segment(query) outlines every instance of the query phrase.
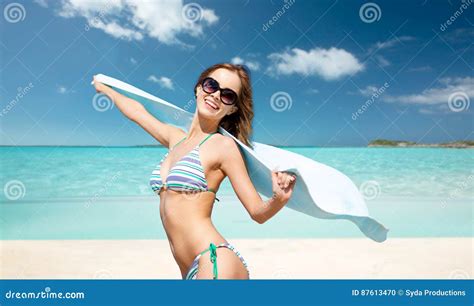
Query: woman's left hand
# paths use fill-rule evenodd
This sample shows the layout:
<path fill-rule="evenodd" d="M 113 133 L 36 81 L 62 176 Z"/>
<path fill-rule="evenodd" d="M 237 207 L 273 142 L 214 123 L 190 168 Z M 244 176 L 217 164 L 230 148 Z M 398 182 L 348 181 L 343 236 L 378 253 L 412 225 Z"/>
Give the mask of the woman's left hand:
<path fill-rule="evenodd" d="M 272 182 L 273 194 L 276 199 L 285 203 L 289 200 L 292 194 L 296 181 L 296 175 L 292 173 L 288 172 L 280 171 L 272 171 Z"/>

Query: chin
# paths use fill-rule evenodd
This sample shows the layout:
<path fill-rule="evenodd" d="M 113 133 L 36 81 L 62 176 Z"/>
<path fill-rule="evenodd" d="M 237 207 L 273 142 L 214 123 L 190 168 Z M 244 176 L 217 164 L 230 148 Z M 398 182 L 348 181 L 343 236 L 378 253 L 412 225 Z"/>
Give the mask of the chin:
<path fill-rule="evenodd" d="M 202 105 L 198 107 L 198 112 L 200 116 L 211 119 L 218 119 L 219 117 L 219 113 L 218 111 L 214 112 L 210 110 L 205 106 L 207 105 L 200 104 Z"/>

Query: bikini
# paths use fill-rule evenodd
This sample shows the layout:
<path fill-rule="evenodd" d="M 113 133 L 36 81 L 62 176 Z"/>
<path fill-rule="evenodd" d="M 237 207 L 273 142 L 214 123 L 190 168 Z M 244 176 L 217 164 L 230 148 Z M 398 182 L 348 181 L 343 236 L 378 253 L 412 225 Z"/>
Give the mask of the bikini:
<path fill-rule="evenodd" d="M 161 167 L 163 162 L 174 148 L 187 138 L 186 136 L 182 139 L 167 152 L 153 171 L 150 178 L 150 185 L 153 191 L 159 195 L 165 186 L 170 190 L 187 192 L 192 191 L 202 192 L 209 191 L 216 194 L 216 200 L 219 201 L 215 189 L 209 188 L 200 159 L 199 150 L 202 144 L 216 132 L 210 134 L 188 153 L 177 162 L 170 169 L 166 179 L 164 183 L 160 173 Z M 238 251 L 230 244 L 226 242 L 217 246 L 211 242 L 208 248 L 196 256 L 187 274 L 186 279 L 196 279 L 199 266 L 199 258 L 210 250 L 210 260 L 213 265 L 213 278 L 217 279 L 218 275 L 217 264 L 217 257 L 216 248 L 225 247 L 233 251 L 239 258 L 244 265 L 248 272 L 247 264 Z"/>
<path fill-rule="evenodd" d="M 153 191 L 160 193 L 165 186 L 170 190 L 179 191 L 210 191 L 216 194 L 215 190 L 209 187 L 205 175 L 204 170 L 200 161 L 199 150 L 201 145 L 211 136 L 218 132 L 215 132 L 210 134 L 187 154 L 183 157 L 170 169 L 165 182 L 163 182 L 160 172 L 161 166 L 163 162 L 172 150 L 183 141 L 186 139 L 186 136 L 182 139 L 164 155 L 159 164 L 153 171 L 150 180 L 150 184 Z M 216 200 L 220 201 L 217 197 L 216 195 Z"/>
<path fill-rule="evenodd" d="M 243 264 L 247 271 L 247 274 L 250 275 L 249 271 L 248 266 L 244 259 L 238 251 L 232 245 L 227 242 L 217 245 L 213 244 L 215 243 L 210 243 L 210 247 L 199 254 L 195 258 L 188 271 L 185 280 L 193 280 L 197 278 L 197 274 L 199 267 L 199 260 L 202 255 L 209 251 L 210 253 L 210 260 L 213 265 L 213 279 L 218 279 L 217 258 L 217 251 L 216 253 L 217 248 L 225 247 L 231 250 L 236 254 Z"/>

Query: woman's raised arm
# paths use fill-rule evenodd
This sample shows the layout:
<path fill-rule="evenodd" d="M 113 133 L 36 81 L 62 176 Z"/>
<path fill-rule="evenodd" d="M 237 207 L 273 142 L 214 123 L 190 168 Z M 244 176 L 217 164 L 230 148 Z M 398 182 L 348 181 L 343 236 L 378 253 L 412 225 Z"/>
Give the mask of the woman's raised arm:
<path fill-rule="evenodd" d="M 169 147 L 170 139 L 174 136 L 173 134 L 181 133 L 181 130 L 173 126 L 161 122 L 148 112 L 142 104 L 137 101 L 127 97 L 116 91 L 110 87 L 103 84 L 94 79 L 94 85 L 97 92 L 107 95 L 122 113 L 126 117 L 139 125 L 153 137 L 164 146 Z"/>

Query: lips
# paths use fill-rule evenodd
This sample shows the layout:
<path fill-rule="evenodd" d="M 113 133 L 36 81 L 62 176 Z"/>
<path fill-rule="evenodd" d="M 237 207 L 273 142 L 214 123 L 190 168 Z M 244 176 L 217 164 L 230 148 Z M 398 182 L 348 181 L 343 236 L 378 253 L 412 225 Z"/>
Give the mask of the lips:
<path fill-rule="evenodd" d="M 220 109 L 219 108 L 216 104 L 208 100 L 204 100 L 206 101 L 204 102 L 212 108 L 216 110 Z"/>

